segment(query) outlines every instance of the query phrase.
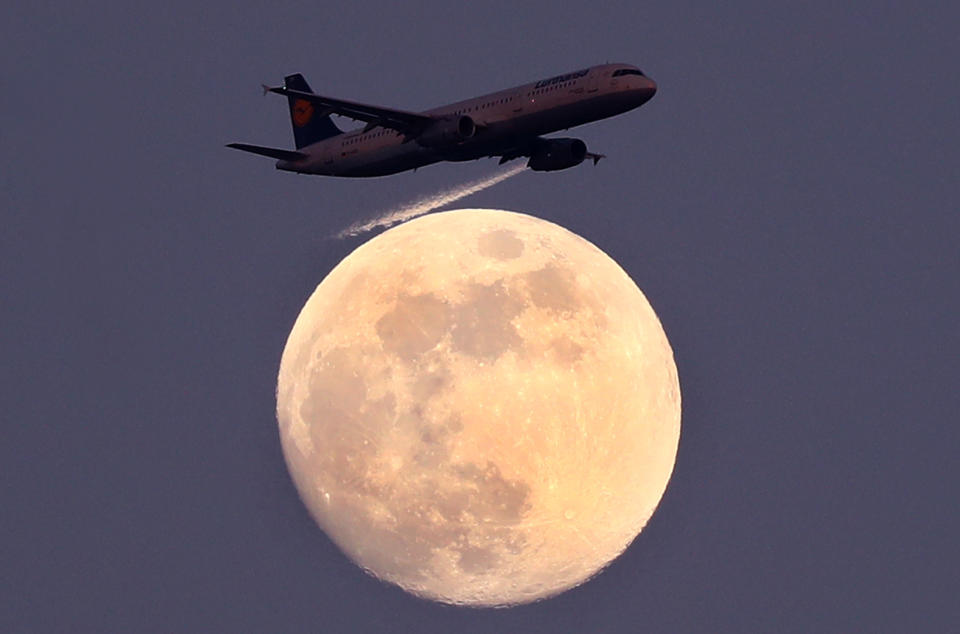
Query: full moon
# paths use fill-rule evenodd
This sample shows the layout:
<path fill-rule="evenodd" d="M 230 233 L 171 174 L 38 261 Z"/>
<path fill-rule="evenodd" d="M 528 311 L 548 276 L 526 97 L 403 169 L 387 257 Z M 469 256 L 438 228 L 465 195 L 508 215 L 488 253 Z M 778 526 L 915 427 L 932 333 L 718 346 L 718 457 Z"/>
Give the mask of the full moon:
<path fill-rule="evenodd" d="M 277 388 L 277 411 L 284 456 L 301 498 L 319 525 L 354 562 L 374 575 L 419 596 L 452 604 L 501 607 L 546 598 L 584 582 L 623 552 L 648 521 L 662 497 L 674 465 L 680 430 L 680 391 L 672 351 L 659 320 L 642 292 L 612 259 L 588 241 L 550 222 L 511 211 L 469 209 L 428 215 L 389 230 L 356 249 L 322 281 L 299 314 L 283 352 Z"/>

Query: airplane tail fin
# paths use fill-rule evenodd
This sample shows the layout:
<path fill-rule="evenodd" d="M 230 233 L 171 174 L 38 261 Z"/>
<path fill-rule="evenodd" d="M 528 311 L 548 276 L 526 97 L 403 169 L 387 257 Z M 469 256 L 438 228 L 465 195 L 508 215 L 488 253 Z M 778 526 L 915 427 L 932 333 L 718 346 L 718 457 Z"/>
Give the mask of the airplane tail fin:
<path fill-rule="evenodd" d="M 342 132 L 332 121 L 328 112 L 321 111 L 311 102 L 294 97 L 288 97 L 289 106 L 295 141 L 295 147 L 299 149 L 316 142 L 341 134 Z M 284 86 L 289 89 L 304 92 L 312 92 L 304 77 L 299 73 L 284 77 Z"/>

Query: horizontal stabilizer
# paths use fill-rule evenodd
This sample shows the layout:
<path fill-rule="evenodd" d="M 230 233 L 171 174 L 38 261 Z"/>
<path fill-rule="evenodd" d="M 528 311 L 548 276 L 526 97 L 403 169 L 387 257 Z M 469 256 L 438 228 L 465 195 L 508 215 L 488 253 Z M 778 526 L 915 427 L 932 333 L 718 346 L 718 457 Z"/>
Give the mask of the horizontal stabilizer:
<path fill-rule="evenodd" d="M 297 161 L 307 158 L 307 154 L 301 152 L 253 145 L 240 143 L 227 144 L 228 147 L 272 158 L 280 160 L 293 161 Z"/>

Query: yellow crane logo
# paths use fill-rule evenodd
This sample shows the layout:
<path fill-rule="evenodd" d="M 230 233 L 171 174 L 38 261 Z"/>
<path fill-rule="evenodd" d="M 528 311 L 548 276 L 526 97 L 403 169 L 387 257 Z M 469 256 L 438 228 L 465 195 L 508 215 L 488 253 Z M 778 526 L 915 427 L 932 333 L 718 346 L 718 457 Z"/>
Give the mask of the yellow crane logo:
<path fill-rule="evenodd" d="M 314 109 L 312 105 L 309 101 L 302 99 L 298 99 L 293 103 L 292 116 L 294 124 L 299 127 L 303 127 L 309 123 L 314 113 Z"/>

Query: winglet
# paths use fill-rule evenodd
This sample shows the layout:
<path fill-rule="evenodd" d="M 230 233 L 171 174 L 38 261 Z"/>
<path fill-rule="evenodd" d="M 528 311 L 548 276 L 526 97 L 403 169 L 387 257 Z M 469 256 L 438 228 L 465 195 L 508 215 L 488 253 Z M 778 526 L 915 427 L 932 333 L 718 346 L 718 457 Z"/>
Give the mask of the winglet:
<path fill-rule="evenodd" d="M 606 158 L 606 155 L 593 153 L 587 153 L 586 156 L 592 159 L 594 165 L 598 165 L 597 164 L 602 158 Z"/>

